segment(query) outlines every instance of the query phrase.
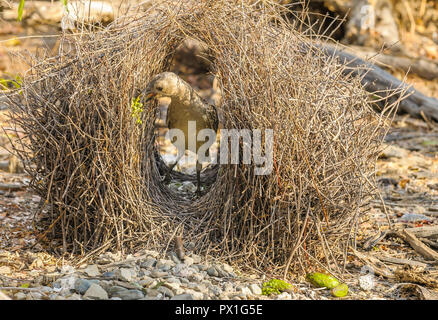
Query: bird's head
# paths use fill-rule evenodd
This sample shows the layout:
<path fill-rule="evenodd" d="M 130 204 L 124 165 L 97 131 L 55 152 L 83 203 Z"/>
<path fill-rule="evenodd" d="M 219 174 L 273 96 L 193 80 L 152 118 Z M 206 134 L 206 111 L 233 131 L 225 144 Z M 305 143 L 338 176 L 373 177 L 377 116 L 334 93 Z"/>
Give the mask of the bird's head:
<path fill-rule="evenodd" d="M 149 83 L 146 89 L 146 101 L 150 101 L 153 98 L 169 97 L 173 97 L 178 95 L 180 90 L 180 81 L 179 77 L 175 74 L 171 72 L 163 72 L 153 77 Z"/>

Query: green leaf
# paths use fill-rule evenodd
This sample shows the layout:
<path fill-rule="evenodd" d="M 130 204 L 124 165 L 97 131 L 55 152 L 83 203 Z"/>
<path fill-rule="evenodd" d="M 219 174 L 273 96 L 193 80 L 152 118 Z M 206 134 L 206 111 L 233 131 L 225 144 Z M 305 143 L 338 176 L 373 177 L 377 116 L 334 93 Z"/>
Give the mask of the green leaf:
<path fill-rule="evenodd" d="M 16 20 L 21 21 L 22 19 L 24 6 L 25 0 L 20 0 L 20 2 L 18 8 L 18 19 Z"/>
<path fill-rule="evenodd" d="M 61 0 L 61 1 L 65 8 L 67 12 L 68 13 L 69 13 L 68 6 L 67 8 L 68 0 Z"/>
<path fill-rule="evenodd" d="M 20 286 L 22 288 L 29 288 L 29 283 L 25 283 Z"/>

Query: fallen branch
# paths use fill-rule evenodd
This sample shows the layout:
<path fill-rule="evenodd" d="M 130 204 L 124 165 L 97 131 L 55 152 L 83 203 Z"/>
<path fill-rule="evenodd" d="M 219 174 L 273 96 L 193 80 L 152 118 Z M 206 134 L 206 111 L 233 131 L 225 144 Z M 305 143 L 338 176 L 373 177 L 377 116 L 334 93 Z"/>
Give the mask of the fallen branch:
<path fill-rule="evenodd" d="M 431 237 L 438 236 L 438 225 L 434 225 L 436 226 L 426 226 L 414 228 L 410 228 L 406 229 L 405 230 L 419 238 L 427 238 Z"/>
<path fill-rule="evenodd" d="M 349 53 L 357 56 L 366 61 L 369 61 L 382 67 L 387 68 L 392 68 L 401 70 L 407 73 L 414 74 L 428 80 L 433 80 L 438 78 L 438 62 L 424 58 L 414 58 L 406 56 L 399 56 L 382 53 L 374 51 L 373 49 L 355 46 L 345 48 L 345 51 Z"/>
<path fill-rule="evenodd" d="M 406 242 L 410 244 L 410 245 L 417 253 L 421 255 L 425 258 L 429 260 L 431 260 L 438 261 L 438 253 L 432 249 L 428 247 L 423 243 L 414 235 L 405 229 L 405 230 L 393 232 L 389 232 L 388 235 L 392 236 L 396 236 L 400 238 Z"/>
<path fill-rule="evenodd" d="M 26 186 L 22 184 L 14 184 L 0 183 L 0 190 L 12 191 L 16 191 L 24 189 Z"/>
<path fill-rule="evenodd" d="M 431 248 L 438 249 L 438 242 L 433 241 L 428 239 L 423 238 L 421 241 L 425 243 L 431 247 Z"/>
<path fill-rule="evenodd" d="M 366 264 L 372 268 L 375 274 L 382 276 L 389 279 L 394 279 L 395 277 L 394 273 L 386 268 L 384 267 L 379 267 L 378 265 L 383 263 L 378 259 L 370 255 L 365 254 L 358 251 L 353 248 L 351 248 L 351 249 L 356 256 Z"/>
<path fill-rule="evenodd" d="M 425 263 L 413 260 L 404 259 L 400 258 L 396 258 L 383 256 L 376 256 L 379 260 L 390 263 L 404 265 L 411 265 L 409 266 L 417 267 L 426 268 L 428 265 Z"/>
<path fill-rule="evenodd" d="M 428 117 L 438 121 L 438 99 L 429 97 L 393 76 L 379 67 L 358 57 L 357 56 L 345 51 L 345 49 L 326 44 L 322 45 L 318 45 L 327 56 L 335 56 L 339 58 L 340 63 L 344 64 L 349 67 L 344 69 L 342 73 L 356 75 L 361 77 L 361 81 L 367 91 L 378 95 L 391 101 L 395 101 L 402 99 L 399 104 L 398 112 L 403 112 L 408 113 L 414 117 L 421 118 Z M 402 89 L 396 93 L 392 91 L 397 88 Z"/>

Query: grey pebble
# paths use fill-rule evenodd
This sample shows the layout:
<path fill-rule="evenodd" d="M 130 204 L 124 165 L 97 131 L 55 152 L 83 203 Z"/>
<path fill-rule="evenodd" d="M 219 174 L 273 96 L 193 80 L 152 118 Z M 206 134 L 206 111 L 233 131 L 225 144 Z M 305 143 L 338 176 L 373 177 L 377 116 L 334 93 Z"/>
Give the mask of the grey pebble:
<path fill-rule="evenodd" d="M 143 260 L 140 264 L 140 267 L 148 269 L 149 268 L 151 268 L 155 266 L 157 262 L 158 261 L 154 258 L 149 258 L 144 261 Z"/>
<path fill-rule="evenodd" d="M 102 274 L 102 277 L 108 279 L 115 279 L 116 277 L 116 273 L 111 271 L 110 272 L 106 272 Z"/>
<path fill-rule="evenodd" d="M 85 273 L 90 277 L 95 277 L 101 274 L 100 273 L 100 272 L 97 266 L 98 265 L 88 265 L 84 270 Z"/>
<path fill-rule="evenodd" d="M 26 294 L 22 292 L 19 292 L 14 295 L 14 296 L 16 300 L 24 300 L 28 297 L 27 296 Z"/>
<path fill-rule="evenodd" d="M 217 271 L 215 267 L 211 266 L 213 267 L 211 267 L 207 269 L 207 273 L 208 275 L 213 277 L 217 277 L 219 276 L 219 272 Z"/>
<path fill-rule="evenodd" d="M 100 285 L 93 283 L 85 293 L 84 296 L 84 298 L 89 298 L 99 300 L 105 300 L 109 298 L 107 293 Z"/>
<path fill-rule="evenodd" d="M 166 296 L 171 298 L 171 297 L 175 296 L 174 295 L 173 291 L 168 288 L 164 286 L 161 286 L 156 290 Z"/>
<path fill-rule="evenodd" d="M 113 294 L 113 297 L 118 297 L 122 299 L 123 300 L 137 300 L 143 298 L 144 298 L 144 294 L 139 290 L 126 290 L 124 291 L 118 291 L 117 293 Z"/>
<path fill-rule="evenodd" d="M 154 278 L 160 278 L 164 277 L 168 275 L 168 273 L 163 271 L 157 271 L 155 270 L 151 272 L 150 276 Z"/>
<path fill-rule="evenodd" d="M 116 273 L 119 279 L 123 281 L 130 282 L 132 281 L 136 274 L 136 272 L 134 269 L 122 268 L 116 272 Z"/>
<path fill-rule="evenodd" d="M 190 294 L 185 293 L 185 294 L 176 295 L 170 298 L 172 299 L 169 300 L 194 300 L 193 296 Z"/>
<path fill-rule="evenodd" d="M 111 287 L 107 290 L 109 295 L 112 296 L 116 296 L 121 292 L 127 291 L 129 290 L 125 288 L 120 286 L 119 286 L 116 285 Z"/>
<path fill-rule="evenodd" d="M 85 279 L 77 279 L 75 282 L 74 287 L 75 291 L 81 294 L 81 295 L 85 294 L 85 293 L 93 283 L 93 282 L 90 281 Z"/>

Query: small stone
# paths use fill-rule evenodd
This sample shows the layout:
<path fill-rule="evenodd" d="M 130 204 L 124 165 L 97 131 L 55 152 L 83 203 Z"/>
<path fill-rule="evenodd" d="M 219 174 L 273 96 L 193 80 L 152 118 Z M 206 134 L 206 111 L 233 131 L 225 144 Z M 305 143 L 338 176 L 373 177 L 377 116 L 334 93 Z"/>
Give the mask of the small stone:
<path fill-rule="evenodd" d="M 176 295 L 172 297 L 171 298 L 170 300 L 194 300 L 193 296 L 191 294 L 185 293 L 183 294 Z"/>
<path fill-rule="evenodd" d="M 199 264 L 202 260 L 200 256 L 195 254 L 192 254 L 191 257 L 193 259 L 194 263 Z"/>
<path fill-rule="evenodd" d="M 16 300 L 24 300 L 28 297 L 27 296 L 26 294 L 22 292 L 19 292 L 14 295 L 14 296 Z"/>
<path fill-rule="evenodd" d="M 150 275 L 150 271 L 143 268 L 141 268 L 137 275 L 139 278 L 143 278 L 144 276 L 148 276 Z"/>
<path fill-rule="evenodd" d="M 200 292 L 206 292 L 207 290 L 207 286 L 205 284 L 201 283 L 195 283 L 194 289 Z"/>
<path fill-rule="evenodd" d="M 123 291 L 120 291 L 113 295 L 113 297 L 118 297 L 122 299 L 123 300 L 136 300 L 140 299 L 144 297 L 144 294 L 139 290 L 127 290 Z"/>
<path fill-rule="evenodd" d="M 229 265 L 225 263 L 224 263 L 222 267 L 223 267 L 223 268 L 226 272 L 230 273 L 234 272 L 233 266 L 232 268 L 230 265 Z"/>
<path fill-rule="evenodd" d="M 228 293 L 232 292 L 234 291 L 234 287 L 232 283 L 226 282 L 223 286 L 223 290 Z"/>
<path fill-rule="evenodd" d="M 102 277 L 108 279 L 115 279 L 116 277 L 116 273 L 114 272 L 106 272 L 102 274 Z"/>
<path fill-rule="evenodd" d="M 156 285 L 157 281 L 150 277 L 146 276 L 141 280 L 139 281 L 139 285 L 146 288 L 151 287 L 155 285 Z"/>
<path fill-rule="evenodd" d="M 102 281 L 94 280 L 90 280 L 91 283 L 95 283 L 100 285 L 104 290 L 108 292 L 108 289 L 114 285 L 113 281 L 107 280 L 100 280 Z"/>
<path fill-rule="evenodd" d="M 219 266 L 215 266 L 215 270 L 216 269 L 218 273 L 218 277 L 227 277 L 229 276 L 228 272 L 227 272 L 220 267 Z"/>
<path fill-rule="evenodd" d="M 100 285 L 96 284 L 93 283 L 85 293 L 84 298 L 88 298 L 98 300 L 105 300 L 109 298 L 107 293 Z"/>
<path fill-rule="evenodd" d="M 180 284 L 176 283 L 165 283 L 162 285 L 174 291 L 178 291 L 176 290 L 180 289 Z"/>
<path fill-rule="evenodd" d="M 74 287 L 75 291 L 81 294 L 81 295 L 85 294 L 85 293 L 89 288 L 92 284 L 92 282 L 88 280 L 84 279 L 77 279 L 74 285 Z"/>
<path fill-rule="evenodd" d="M 32 300 L 41 300 L 43 296 L 43 294 L 39 292 L 30 292 L 27 297 L 27 299 Z"/>
<path fill-rule="evenodd" d="M 208 275 L 213 277 L 217 277 L 219 276 L 219 272 L 217 271 L 215 267 L 211 267 L 207 269 L 207 273 Z"/>
<path fill-rule="evenodd" d="M 142 286 L 135 282 L 130 283 L 121 281 L 114 281 L 114 285 L 126 288 L 127 289 L 134 289 L 141 290 L 142 288 Z"/>
<path fill-rule="evenodd" d="M 129 290 L 125 288 L 120 286 L 115 285 L 115 286 L 110 287 L 108 290 L 109 295 L 112 296 L 119 296 L 117 295 L 121 292 L 127 291 Z"/>
<path fill-rule="evenodd" d="M 158 290 L 154 289 L 147 289 L 147 296 L 150 297 L 157 297 L 158 295 L 162 295 L 161 294 Z"/>
<path fill-rule="evenodd" d="M 222 289 L 221 289 L 217 286 L 213 285 L 209 285 L 208 288 L 211 293 L 216 296 L 218 296 L 222 293 Z"/>
<path fill-rule="evenodd" d="M 169 256 L 170 256 L 171 260 L 176 264 L 182 263 L 181 262 L 181 261 L 174 252 L 171 252 Z"/>
<path fill-rule="evenodd" d="M 66 300 L 81 300 L 81 296 L 78 294 L 75 293 L 71 295 L 66 298 Z"/>
<path fill-rule="evenodd" d="M 112 297 L 108 300 L 122 300 L 122 298 L 118 297 Z"/>
<path fill-rule="evenodd" d="M 100 273 L 98 268 L 97 265 L 90 265 L 83 271 L 90 277 L 96 277 L 101 274 Z"/>
<path fill-rule="evenodd" d="M 173 261 L 164 259 L 160 259 L 157 263 L 156 268 L 157 268 L 161 271 L 167 271 L 171 269 L 175 264 Z"/>
<path fill-rule="evenodd" d="M 150 276 L 154 278 L 161 278 L 167 276 L 168 274 L 167 272 L 159 271 L 154 270 L 154 271 L 151 272 Z"/>
<path fill-rule="evenodd" d="M 254 295 L 261 295 L 262 293 L 262 291 L 260 287 L 256 284 L 251 284 L 249 287 L 249 288 Z"/>
<path fill-rule="evenodd" d="M 41 292 L 45 293 L 49 293 L 52 292 L 53 289 L 52 288 L 47 286 L 44 286 L 39 288 Z"/>
<path fill-rule="evenodd" d="M 359 285 L 362 290 L 368 291 L 374 288 L 375 285 L 374 276 L 373 274 L 365 274 L 367 275 L 360 276 L 359 279 Z"/>
<path fill-rule="evenodd" d="M 201 264 L 193 264 L 192 267 L 198 269 L 200 271 L 205 271 L 209 269 L 209 267 L 205 265 Z"/>
<path fill-rule="evenodd" d="M 188 278 L 192 281 L 197 282 L 201 282 L 204 278 L 206 274 L 205 272 L 205 275 L 201 273 L 195 273 L 193 274 Z"/>
<path fill-rule="evenodd" d="M 184 259 L 184 264 L 188 266 L 190 266 L 194 264 L 194 259 L 190 257 L 186 256 Z"/>
<path fill-rule="evenodd" d="M 74 290 L 76 281 L 78 279 L 73 275 L 68 275 L 56 280 L 53 284 L 53 290 L 61 294 L 69 294 L 70 290 Z"/>
<path fill-rule="evenodd" d="M 171 298 L 172 297 L 174 296 L 174 293 L 168 288 L 164 286 L 161 286 L 156 290 L 166 296 Z"/>
<path fill-rule="evenodd" d="M 291 294 L 286 292 L 284 292 L 280 293 L 279 295 L 277 295 L 276 299 L 279 300 L 291 300 L 292 298 Z"/>
<path fill-rule="evenodd" d="M 146 268 L 146 269 L 154 267 L 156 265 L 157 261 L 155 258 L 147 258 L 145 261 L 141 262 L 140 267 L 142 268 Z"/>
<path fill-rule="evenodd" d="M 253 292 L 249 289 L 251 288 L 245 287 L 241 287 L 240 289 L 243 294 L 247 295 L 251 295 L 252 293 Z"/>
<path fill-rule="evenodd" d="M 177 278 L 173 277 L 170 277 L 166 279 L 166 282 L 170 283 L 174 283 L 181 284 L 181 280 Z"/>
<path fill-rule="evenodd" d="M 52 293 L 54 294 L 50 294 L 49 296 L 49 300 L 57 300 L 57 297 L 60 295 L 56 294 Z"/>
<path fill-rule="evenodd" d="M 61 268 L 60 272 L 63 274 L 70 274 L 75 272 L 75 270 L 72 266 L 68 265 L 63 265 Z"/>
<path fill-rule="evenodd" d="M 119 279 L 123 281 L 130 282 L 133 280 L 133 274 L 135 274 L 135 272 L 133 269 L 121 268 L 119 271 L 118 275 Z"/>
<path fill-rule="evenodd" d="M 203 293 L 192 290 L 187 290 L 186 293 L 191 294 L 193 296 L 194 300 L 202 300 L 204 299 L 204 295 Z"/>

